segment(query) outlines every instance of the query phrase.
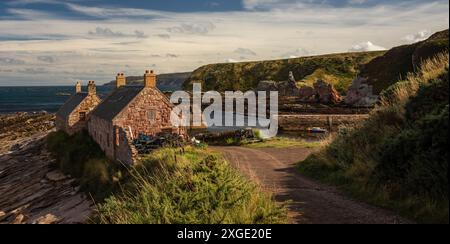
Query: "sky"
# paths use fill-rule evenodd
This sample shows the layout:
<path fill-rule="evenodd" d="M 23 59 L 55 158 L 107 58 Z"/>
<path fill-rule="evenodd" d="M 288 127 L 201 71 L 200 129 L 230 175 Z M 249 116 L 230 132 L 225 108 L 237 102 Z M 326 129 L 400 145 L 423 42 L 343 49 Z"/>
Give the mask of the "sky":
<path fill-rule="evenodd" d="M 143 75 L 145 70 L 152 69 L 159 73 L 192 71 L 204 64 L 288 58 L 332 53 L 380 50 L 424 40 L 436 31 L 447 29 L 449 25 L 449 0 L 235 0 L 107 0 L 1 0 L 0 5 L 0 86 L 72 85 L 78 80 L 85 82 L 93 80 L 100 84 L 114 79 L 116 73 L 123 72 L 127 75 Z"/>

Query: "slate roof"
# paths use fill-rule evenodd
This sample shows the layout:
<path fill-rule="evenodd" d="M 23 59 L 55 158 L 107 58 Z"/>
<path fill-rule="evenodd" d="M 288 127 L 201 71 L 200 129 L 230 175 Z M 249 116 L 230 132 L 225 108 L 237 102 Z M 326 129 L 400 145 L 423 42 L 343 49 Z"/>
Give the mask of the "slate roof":
<path fill-rule="evenodd" d="M 114 90 L 109 96 L 104 99 L 90 115 L 96 116 L 103 119 L 108 121 L 112 120 L 132 101 L 144 88 L 144 86 L 124 86 Z"/>
<path fill-rule="evenodd" d="M 73 95 L 72 95 L 64 105 L 60 108 L 56 114 L 56 116 L 63 117 L 61 118 L 67 119 L 69 116 L 78 106 L 88 95 L 87 93 L 77 93 Z"/>

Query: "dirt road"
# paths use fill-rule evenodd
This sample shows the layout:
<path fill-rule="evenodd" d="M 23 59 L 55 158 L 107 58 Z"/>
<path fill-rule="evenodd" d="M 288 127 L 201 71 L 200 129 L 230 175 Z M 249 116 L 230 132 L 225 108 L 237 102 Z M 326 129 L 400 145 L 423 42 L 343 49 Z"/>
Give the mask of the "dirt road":
<path fill-rule="evenodd" d="M 303 148 L 290 148 L 278 149 L 270 148 L 254 149 L 242 147 L 214 147 L 214 149 L 222 152 L 227 160 L 234 166 L 253 179 L 259 182 L 264 189 L 273 193 L 277 201 L 290 201 L 289 206 L 289 216 L 293 223 L 314 224 L 390 224 L 413 223 L 388 211 L 355 201 L 344 196 L 335 188 L 320 184 L 298 173 L 295 167 L 295 163 L 304 159 L 313 151 Z"/>

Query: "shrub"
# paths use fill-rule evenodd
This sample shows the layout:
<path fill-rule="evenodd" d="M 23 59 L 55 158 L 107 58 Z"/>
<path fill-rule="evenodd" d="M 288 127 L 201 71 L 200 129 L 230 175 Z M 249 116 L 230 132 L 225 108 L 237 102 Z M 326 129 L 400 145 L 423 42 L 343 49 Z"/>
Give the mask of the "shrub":
<path fill-rule="evenodd" d="M 142 165 L 134 171 L 132 183 L 121 194 L 107 199 L 105 203 L 98 207 L 98 219 L 99 223 L 141 224 L 145 223 L 160 224 L 224 224 L 233 223 L 237 224 L 282 223 L 286 222 L 286 212 L 283 208 L 275 204 L 267 194 L 261 192 L 257 186 L 238 173 L 225 162 L 220 155 L 203 150 L 188 148 L 183 155 L 174 149 L 161 149 L 155 154 L 142 159 Z"/>
<path fill-rule="evenodd" d="M 111 194 L 118 185 L 119 180 L 122 176 L 123 167 L 115 163 L 108 160 L 96 142 L 91 139 L 87 132 L 83 131 L 70 136 L 62 131 L 58 131 L 49 134 L 47 138 L 47 146 L 49 150 L 57 160 L 57 165 L 64 173 L 72 176 L 78 179 L 81 189 L 89 193 L 95 200 L 100 201 Z"/>
<path fill-rule="evenodd" d="M 382 92 L 380 106 L 375 108 L 368 120 L 358 127 L 346 133 L 340 135 L 328 146 L 299 164 L 299 168 L 304 173 L 330 183 L 338 184 L 352 194 L 363 199 L 381 206 L 393 208 L 422 222 L 448 222 L 448 199 L 449 195 L 448 182 L 448 151 L 449 93 L 448 74 L 449 58 L 447 53 L 443 53 L 423 63 L 417 73 L 408 75 L 407 80 L 398 82 Z"/>

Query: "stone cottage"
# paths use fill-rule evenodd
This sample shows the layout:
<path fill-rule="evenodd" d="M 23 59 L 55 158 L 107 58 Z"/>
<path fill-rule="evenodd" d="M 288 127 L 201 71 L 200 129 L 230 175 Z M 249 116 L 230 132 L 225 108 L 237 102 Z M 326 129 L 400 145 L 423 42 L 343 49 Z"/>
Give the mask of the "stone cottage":
<path fill-rule="evenodd" d="M 144 77 L 144 86 L 126 86 L 126 79 L 123 73 L 119 73 L 116 77 L 116 87 L 114 91 L 99 104 L 91 114 L 88 126 L 88 130 L 91 136 L 100 146 L 107 156 L 111 159 L 119 161 L 128 164 L 133 164 L 137 155 L 137 151 L 132 144 L 133 139 L 140 134 L 151 135 L 155 135 L 161 132 L 176 134 L 186 138 L 186 133 L 185 128 L 172 126 L 170 119 L 171 113 L 173 106 L 168 99 L 156 86 L 156 74 L 152 71 L 146 71 Z"/>
<path fill-rule="evenodd" d="M 88 86 L 88 92 L 81 92 L 81 83 L 77 82 L 75 89 L 75 94 L 71 96 L 68 100 L 59 110 L 56 114 L 56 121 L 55 121 L 57 129 L 62 130 L 71 135 L 77 132 L 87 128 L 87 122 L 89 118 L 90 114 L 97 106 L 101 101 L 99 97 L 97 96 L 95 82 L 93 81 L 89 81 Z"/>

